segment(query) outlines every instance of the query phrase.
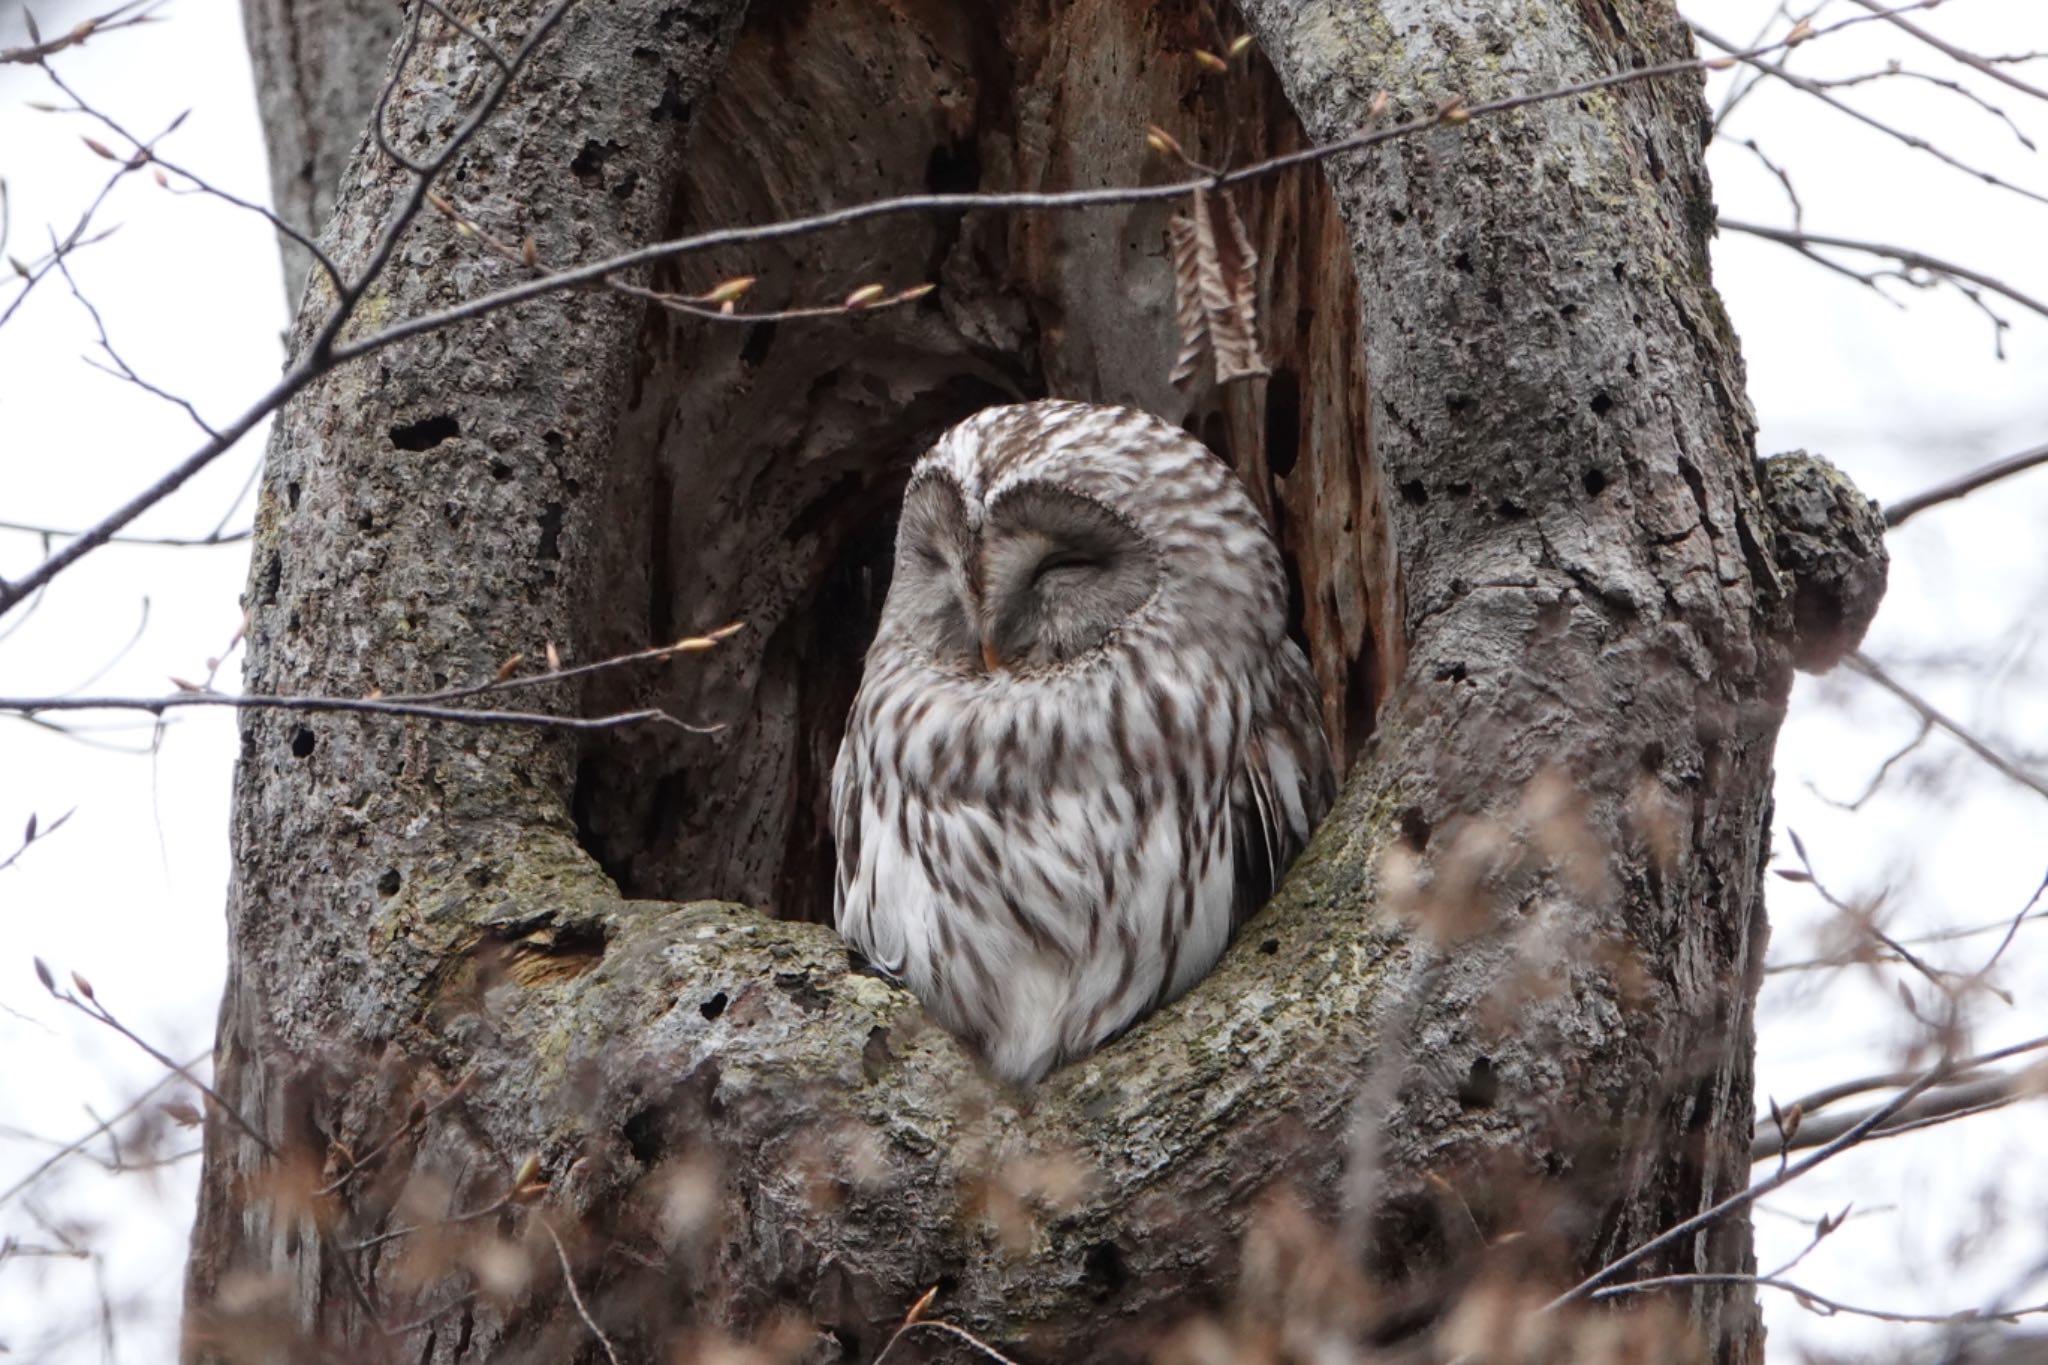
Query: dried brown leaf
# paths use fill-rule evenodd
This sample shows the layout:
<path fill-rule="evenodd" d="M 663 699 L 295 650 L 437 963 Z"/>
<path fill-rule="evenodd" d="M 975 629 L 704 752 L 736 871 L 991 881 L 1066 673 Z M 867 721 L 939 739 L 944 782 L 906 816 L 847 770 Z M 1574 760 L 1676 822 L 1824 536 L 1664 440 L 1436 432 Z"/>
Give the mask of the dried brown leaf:
<path fill-rule="evenodd" d="M 1190 214 L 1176 216 L 1169 225 L 1175 264 L 1176 313 L 1183 342 L 1172 372 L 1173 383 L 1183 384 L 1191 380 L 1203 348 L 1212 354 L 1218 384 L 1268 373 L 1257 342 L 1257 304 L 1258 258 L 1229 192 L 1201 187 L 1193 192 Z"/>

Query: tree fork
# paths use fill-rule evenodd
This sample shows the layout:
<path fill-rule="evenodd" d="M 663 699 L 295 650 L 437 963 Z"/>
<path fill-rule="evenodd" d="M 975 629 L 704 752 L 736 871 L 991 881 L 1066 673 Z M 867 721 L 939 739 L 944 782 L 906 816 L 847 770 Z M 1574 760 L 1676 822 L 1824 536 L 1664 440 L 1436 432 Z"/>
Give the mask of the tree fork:
<path fill-rule="evenodd" d="M 364 695 L 487 678 L 505 653 L 551 641 L 589 659 L 744 617 L 753 629 L 627 693 L 726 732 L 653 744 L 364 719 L 245 715 L 217 1088 L 286 1155 L 282 1170 L 229 1123 L 212 1122 L 188 1289 L 194 1359 L 309 1335 L 347 1357 L 564 1359 L 607 1342 L 639 1359 L 693 1326 L 748 1335 L 791 1313 L 866 1360 L 931 1284 L 940 1313 L 1031 1359 L 1138 1357 L 1195 1310 L 1231 1305 L 1369 1333 L 1476 1276 L 1576 1278 L 1746 1183 L 1771 751 L 1789 677 L 1793 595 L 1758 488 L 1739 355 L 1709 279 L 1698 79 L 1676 76 L 1458 124 L 1239 192 L 1261 260 L 1270 381 L 1177 397 L 1163 209 L 889 224 L 685 267 L 695 288 L 745 272 L 774 306 L 936 278 L 931 300 L 884 316 L 726 329 L 672 320 L 606 291 L 555 295 L 344 368 L 290 405 L 273 435 L 251 576 L 250 686 L 274 694 Z M 1192 995 L 1026 1097 L 991 1087 L 905 993 L 855 973 L 823 926 L 819 805 L 902 479 L 926 437 L 981 402 L 1046 393 L 1136 402 L 1187 423 L 1237 465 L 1277 522 L 1349 779 L 1338 808 L 1279 897 Z M 1398 114 L 1566 83 L 1690 50 L 1667 3 L 1535 10 L 1246 0 L 1242 16 L 1268 61 L 1212 78 L 1189 55 L 1227 42 L 1199 9 L 1087 1 L 969 24 L 950 6 L 832 7 L 646 2 L 578 7 L 456 169 L 462 210 L 510 242 L 532 233 L 555 260 L 908 187 L 1051 188 L 1142 180 L 1150 122 L 1212 164 L 1348 134 L 1385 89 Z M 436 219 L 416 226 L 367 308 L 396 319 L 517 277 Z M 431 17 L 390 110 L 401 147 L 452 126 L 491 68 L 469 40 Z M 344 266 L 360 258 L 406 174 L 363 147 L 322 241 Z M 1762 1333 L 1747 1289 L 1700 1289 L 1685 1312 L 1716 1361 L 1757 1360 Z M 1274 1272 L 1304 1246 L 1370 1265 L 1383 1290 L 1363 1316 Z M 1645 1272 L 1753 1270 L 1739 1219 L 1646 1266 Z M 517 1286 L 480 1270 L 446 1229 L 477 1229 L 526 1254 Z M 300 37 L 300 63 L 364 40 L 342 10 Z M 500 6 L 489 31 L 516 39 L 543 6 Z M 270 118 L 319 116 L 281 96 L 290 71 L 270 74 Z"/>

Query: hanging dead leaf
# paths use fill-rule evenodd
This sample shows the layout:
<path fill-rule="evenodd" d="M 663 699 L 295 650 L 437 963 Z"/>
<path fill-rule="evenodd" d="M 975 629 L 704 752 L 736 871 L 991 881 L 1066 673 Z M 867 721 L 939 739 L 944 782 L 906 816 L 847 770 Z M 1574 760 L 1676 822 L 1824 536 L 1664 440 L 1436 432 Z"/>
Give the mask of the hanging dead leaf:
<path fill-rule="evenodd" d="M 1175 266 L 1176 312 L 1182 343 L 1170 377 L 1175 385 L 1190 382 L 1205 348 L 1213 356 L 1217 383 L 1269 373 L 1257 343 L 1257 259 L 1243 222 L 1227 191 L 1202 187 L 1193 192 L 1190 214 L 1176 216 L 1168 223 Z"/>

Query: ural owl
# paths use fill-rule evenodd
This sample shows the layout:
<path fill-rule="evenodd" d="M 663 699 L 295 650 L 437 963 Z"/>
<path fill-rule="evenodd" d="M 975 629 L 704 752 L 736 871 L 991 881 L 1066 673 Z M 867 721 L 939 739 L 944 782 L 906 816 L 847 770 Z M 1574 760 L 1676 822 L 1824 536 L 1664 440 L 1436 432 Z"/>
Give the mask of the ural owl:
<path fill-rule="evenodd" d="M 903 502 L 891 584 L 833 773 L 832 815 L 837 847 L 835 926 L 858 951 L 913 990 L 943 1025 L 977 1043 L 998 1073 L 1026 1083 L 1089 1051 L 1190 987 L 1213 966 L 1237 926 L 1266 900 L 1333 799 L 1333 771 L 1315 684 L 1302 654 L 1285 634 L 1285 581 L 1274 539 L 1233 472 L 1197 441 L 1157 418 L 1123 408 L 1049 401 L 985 409 L 949 430 L 915 466 Z"/>

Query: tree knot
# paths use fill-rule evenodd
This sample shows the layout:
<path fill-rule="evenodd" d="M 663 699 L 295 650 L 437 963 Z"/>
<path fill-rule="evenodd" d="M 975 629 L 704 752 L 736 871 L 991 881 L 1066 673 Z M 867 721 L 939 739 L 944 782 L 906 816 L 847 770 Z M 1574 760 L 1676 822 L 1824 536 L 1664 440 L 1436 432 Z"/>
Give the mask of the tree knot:
<path fill-rule="evenodd" d="M 1795 666 L 1811 673 L 1825 672 L 1859 644 L 1884 594 L 1888 569 L 1883 516 L 1877 503 L 1863 494 L 1849 478 L 1827 460 L 1799 449 L 1759 461 L 1759 483 L 1770 527 L 1772 558 L 1792 582 L 1793 619 L 1790 646 Z"/>

